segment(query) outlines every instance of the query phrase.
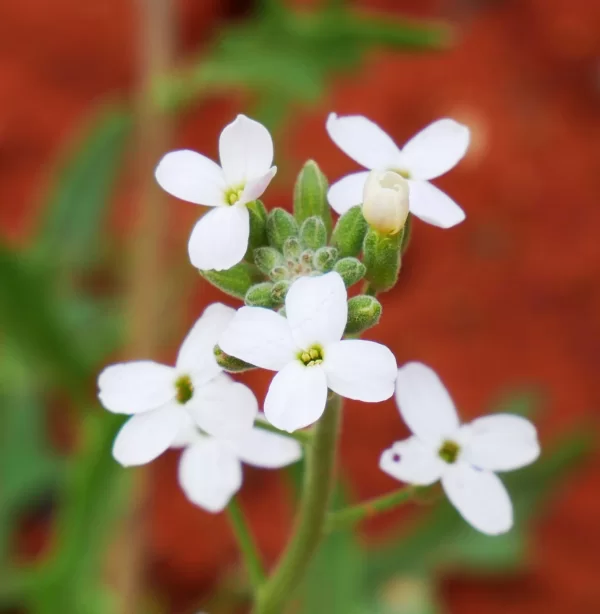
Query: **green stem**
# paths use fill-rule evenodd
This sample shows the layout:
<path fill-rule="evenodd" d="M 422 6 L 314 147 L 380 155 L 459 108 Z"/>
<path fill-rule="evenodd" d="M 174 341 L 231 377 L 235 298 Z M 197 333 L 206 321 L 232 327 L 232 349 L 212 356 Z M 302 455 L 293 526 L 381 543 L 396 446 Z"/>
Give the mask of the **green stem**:
<path fill-rule="evenodd" d="M 235 496 L 230 502 L 227 509 L 228 515 L 247 569 L 251 584 L 256 592 L 264 580 L 265 576 L 262 564 L 258 550 L 247 524 L 242 510 Z"/>
<path fill-rule="evenodd" d="M 307 445 L 311 443 L 313 439 L 313 433 L 311 430 L 303 431 L 298 431 L 291 433 L 279 429 L 265 421 L 257 420 L 254 424 L 254 426 L 263 430 L 280 435 L 284 437 L 292 438 L 305 445 Z"/>
<path fill-rule="evenodd" d="M 346 529 L 363 520 L 371 517 L 383 512 L 391 510 L 411 500 L 417 491 L 417 488 L 413 486 L 409 486 L 380 497 L 371 499 L 362 503 L 347 508 L 339 511 L 330 513 L 327 518 L 326 529 L 328 532 L 341 529 Z"/>
<path fill-rule="evenodd" d="M 277 567 L 271 576 L 258 592 L 253 614 L 281 614 L 285 604 L 304 575 L 309 563 L 323 536 L 333 482 L 341 402 L 336 394 L 328 402 L 323 416 L 314 428 L 313 444 L 307 448 L 303 494 L 294 531 Z"/>

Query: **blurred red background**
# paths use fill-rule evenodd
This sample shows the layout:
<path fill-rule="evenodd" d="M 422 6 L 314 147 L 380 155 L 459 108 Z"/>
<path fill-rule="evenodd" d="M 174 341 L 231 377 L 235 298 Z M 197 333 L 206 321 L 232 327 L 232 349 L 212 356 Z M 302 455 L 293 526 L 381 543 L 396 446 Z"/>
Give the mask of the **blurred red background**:
<path fill-rule="evenodd" d="M 374 119 L 401 143 L 432 120 L 449 115 L 469 125 L 474 133 L 471 150 L 460 166 L 437 183 L 467 210 L 467 222 L 448 232 L 417 222 L 398 288 L 383 297 L 384 319 L 372 336 L 389 344 L 400 362 L 420 359 L 438 369 L 467 418 L 486 410 L 504 389 L 537 383 L 547 399 L 539 421 L 543 442 L 583 418 L 597 427 L 600 362 L 600 113 L 600 3 L 583 0 L 462 1 L 458 2 L 364 0 L 369 9 L 444 20 L 458 26 L 456 45 L 448 51 L 415 55 L 392 53 L 372 54 L 360 72 L 337 80 L 328 98 L 316 108 L 295 113 L 278 148 L 287 163 L 265 200 L 270 205 L 289 203 L 292 175 L 305 159 L 315 157 L 331 181 L 356 167 L 328 140 L 323 123 L 328 112 L 359 113 Z M 136 6 L 122 0 L 95 2 L 22 0 L 0 4 L 0 220 L 4 234 L 15 242 L 26 241 L 38 214 L 36 206 L 48 182 L 48 163 L 80 127 L 82 119 L 104 96 L 133 89 L 136 77 Z M 443 591 L 451 612 L 591 613 L 600 611 L 599 561 L 600 463 L 596 457 L 567 485 L 537 527 L 528 574 L 519 578 L 484 581 L 453 576 L 444 582 Z M 196 510 L 183 498 L 175 479 L 176 456 L 165 456 L 150 468 L 151 497 L 147 510 L 151 531 L 148 555 L 149 579 L 179 608 L 205 588 L 237 557 L 226 519 Z M 359 497 L 374 496 L 395 486 L 377 467 L 378 451 L 405 433 L 391 401 L 377 407 L 346 405 L 341 467 Z M 292 512 L 283 484 L 275 476 L 249 471 L 243 499 L 264 551 L 274 560 L 287 534 Z M 223 20 L 243 17 L 251 8 L 247 2 L 181 1 L 177 3 L 181 58 L 217 33 Z M 242 106 L 225 97 L 192 108 L 179 124 L 173 147 L 186 146 L 215 157 L 219 130 Z M 172 200 L 173 240 L 183 246 L 198 210 Z M 187 315 L 190 324 L 205 304 L 219 298 L 217 292 L 199 283 Z M 367 528 L 365 539 L 376 537 L 397 518 Z M 257 392 L 264 394 L 269 375 L 252 376 Z M 126 193 L 117 204 L 126 207 Z"/>

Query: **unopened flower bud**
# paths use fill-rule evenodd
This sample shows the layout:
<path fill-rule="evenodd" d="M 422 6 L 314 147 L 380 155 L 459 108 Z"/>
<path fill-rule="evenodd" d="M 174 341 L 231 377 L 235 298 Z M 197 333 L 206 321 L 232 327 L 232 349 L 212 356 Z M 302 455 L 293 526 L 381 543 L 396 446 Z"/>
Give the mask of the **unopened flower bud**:
<path fill-rule="evenodd" d="M 371 171 L 364 185 L 362 212 L 369 225 L 377 231 L 383 234 L 397 234 L 403 227 L 409 214 L 409 184 L 401 175 L 392 171 Z"/>
<path fill-rule="evenodd" d="M 283 209 L 279 208 L 275 208 L 269 214 L 267 220 L 267 235 L 269 244 L 277 250 L 282 251 L 285 240 L 289 237 L 298 235 L 298 226 L 296 221 L 292 215 Z"/>
<path fill-rule="evenodd" d="M 376 325 L 380 319 L 382 307 L 379 301 L 374 297 L 366 295 L 358 295 L 348 300 L 348 318 L 345 330 L 345 334 L 358 334 Z"/>
<path fill-rule="evenodd" d="M 245 296 L 245 304 L 249 306 L 271 308 L 278 304 L 273 299 L 271 295 L 273 284 L 269 282 L 264 282 L 251 286 L 248 290 Z"/>
<path fill-rule="evenodd" d="M 334 269 L 342 278 L 346 287 L 348 288 L 359 281 L 365 276 L 366 268 L 364 264 L 358 259 L 351 257 L 346 257 L 336 262 Z"/>
<path fill-rule="evenodd" d="M 284 241 L 283 248 L 283 254 L 284 258 L 288 260 L 297 261 L 300 256 L 302 249 L 299 238 L 295 236 L 290 236 Z"/>
<path fill-rule="evenodd" d="M 271 247 L 260 247 L 254 250 L 254 262 L 261 272 L 268 276 L 274 268 L 284 264 L 284 260 L 280 252 Z"/>
<path fill-rule="evenodd" d="M 236 373 L 250 370 L 256 368 L 252 365 L 242 360 L 226 354 L 217 344 L 213 350 L 214 355 L 218 365 L 226 371 Z"/>
<path fill-rule="evenodd" d="M 322 247 L 315 252 L 313 259 L 313 267 L 319 271 L 326 272 L 331 271 L 338 257 L 338 250 L 334 247 Z"/>

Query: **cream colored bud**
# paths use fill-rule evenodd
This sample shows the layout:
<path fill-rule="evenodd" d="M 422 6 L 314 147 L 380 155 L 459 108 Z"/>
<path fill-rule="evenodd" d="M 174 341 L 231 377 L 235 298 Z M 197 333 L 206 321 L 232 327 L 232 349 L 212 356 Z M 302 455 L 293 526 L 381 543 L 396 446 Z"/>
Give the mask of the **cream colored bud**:
<path fill-rule="evenodd" d="M 362 209 L 364 217 L 372 228 L 383 234 L 396 234 L 403 228 L 409 213 L 409 184 L 401 175 L 392 171 L 371 171 L 365 183 L 363 194 L 363 202 Z"/>

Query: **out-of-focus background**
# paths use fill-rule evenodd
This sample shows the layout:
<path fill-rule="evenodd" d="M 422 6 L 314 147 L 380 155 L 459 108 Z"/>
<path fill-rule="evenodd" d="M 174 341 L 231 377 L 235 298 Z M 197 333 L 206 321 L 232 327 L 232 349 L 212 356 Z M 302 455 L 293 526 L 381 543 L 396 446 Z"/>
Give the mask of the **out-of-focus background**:
<path fill-rule="evenodd" d="M 287 2 L 272 0 L 103 0 L 99 2 L 19 0 L 0 5 L 0 611 L 39 614 L 245 612 L 246 594 L 235 547 L 225 516 L 207 514 L 186 501 L 176 482 L 177 453 L 168 453 L 147 468 L 124 471 L 110 458 L 110 444 L 119 423 L 95 402 L 95 375 L 107 362 L 134 357 L 171 361 L 182 337 L 207 303 L 225 298 L 199 278 L 187 260 L 186 240 L 200 210 L 160 193 L 153 181 L 152 169 L 164 151 L 185 146 L 216 158 L 219 131 L 241 111 L 265 122 L 275 135 L 278 175 L 264 197 L 266 205 L 291 207 L 291 187 L 302 162 L 313 157 L 332 181 L 357 167 L 334 146 L 323 130 L 327 113 L 362 114 L 376 121 L 400 143 L 436 118 L 451 116 L 472 128 L 472 146 L 460 165 L 437 183 L 465 208 L 467 221 L 446 231 L 416 221 L 398 287 L 382 297 L 384 320 L 367 335 L 390 345 L 400 362 L 417 359 L 434 366 L 450 389 L 466 419 L 498 408 L 528 414 L 538 423 L 545 453 L 539 463 L 507 480 L 517 508 L 517 528 L 506 537 L 488 538 L 475 534 L 441 501 L 424 501 L 327 541 L 300 593 L 299 610 L 307 614 L 600 613 L 600 466 L 592 445 L 600 399 L 600 113 L 600 4 L 591 0 L 393 0 Z M 376 496 L 398 486 L 377 468 L 380 450 L 407 434 L 391 401 L 375 406 L 346 404 L 340 470 L 345 500 Z M 273 562 L 290 532 L 297 472 L 276 474 L 246 469 L 242 500 L 267 561 Z M 245 378 L 263 398 L 270 375 L 254 372 Z"/>

